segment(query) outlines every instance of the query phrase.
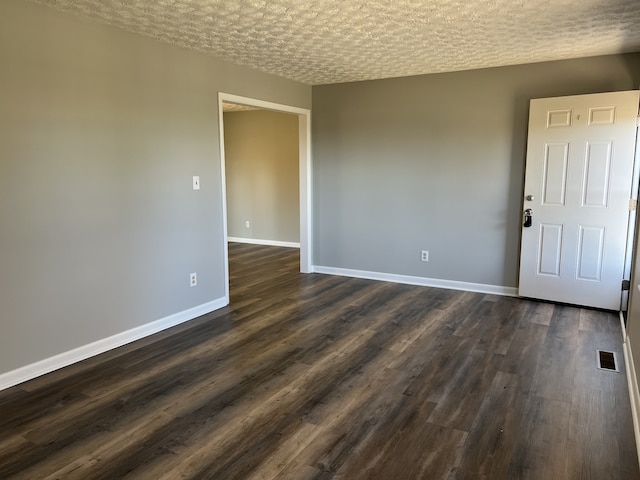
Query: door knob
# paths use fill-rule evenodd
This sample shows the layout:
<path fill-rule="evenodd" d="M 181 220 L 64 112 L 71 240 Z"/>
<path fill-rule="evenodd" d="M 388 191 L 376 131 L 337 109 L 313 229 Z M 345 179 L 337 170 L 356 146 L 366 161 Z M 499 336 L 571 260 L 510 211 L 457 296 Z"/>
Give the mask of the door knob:
<path fill-rule="evenodd" d="M 527 208 L 524 212 L 524 227 L 528 227 L 527 228 L 532 226 L 532 219 L 533 211 L 531 208 Z"/>

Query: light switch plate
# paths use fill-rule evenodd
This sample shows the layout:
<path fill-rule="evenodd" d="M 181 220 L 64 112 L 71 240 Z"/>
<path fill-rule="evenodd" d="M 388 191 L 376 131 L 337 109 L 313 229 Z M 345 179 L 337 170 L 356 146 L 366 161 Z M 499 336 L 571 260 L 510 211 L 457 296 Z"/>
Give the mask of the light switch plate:
<path fill-rule="evenodd" d="M 200 188 L 200 181 L 199 176 L 193 176 L 193 190 L 199 190 Z"/>

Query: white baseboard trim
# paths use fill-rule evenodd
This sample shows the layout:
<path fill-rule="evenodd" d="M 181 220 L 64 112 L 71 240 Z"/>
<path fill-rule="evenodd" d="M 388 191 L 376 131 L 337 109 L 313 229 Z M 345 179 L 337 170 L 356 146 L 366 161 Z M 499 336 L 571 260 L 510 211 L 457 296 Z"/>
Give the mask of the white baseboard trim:
<path fill-rule="evenodd" d="M 622 311 L 620 311 L 619 314 L 619 319 L 621 327 L 622 335 L 622 340 L 624 344 L 626 341 L 626 329 L 624 319 L 624 315 Z"/>
<path fill-rule="evenodd" d="M 219 309 L 229 304 L 228 298 L 221 298 L 168 316 L 114 335 L 76 348 L 71 350 L 19 368 L 0 375 L 0 391 L 67 366 L 151 335 Z"/>
<path fill-rule="evenodd" d="M 228 242 L 233 242 L 251 244 L 270 246 L 286 247 L 295 248 L 300 248 L 300 243 L 293 242 L 289 242 L 273 240 L 254 239 L 235 237 L 228 237 Z"/>
<path fill-rule="evenodd" d="M 313 266 L 313 272 L 318 273 L 376 280 L 414 285 L 449 289 L 506 296 L 518 296 L 518 292 L 517 288 L 493 285 L 473 283 L 412 276 L 375 272 L 348 269 L 322 266 Z"/>
<path fill-rule="evenodd" d="M 625 336 L 625 340 L 623 344 L 623 348 L 628 386 L 632 415 L 635 438 L 639 464 L 640 464 L 640 424 L 639 420 L 640 406 L 640 394 L 638 386 L 638 382 L 635 369 L 631 347 L 628 337 Z"/>

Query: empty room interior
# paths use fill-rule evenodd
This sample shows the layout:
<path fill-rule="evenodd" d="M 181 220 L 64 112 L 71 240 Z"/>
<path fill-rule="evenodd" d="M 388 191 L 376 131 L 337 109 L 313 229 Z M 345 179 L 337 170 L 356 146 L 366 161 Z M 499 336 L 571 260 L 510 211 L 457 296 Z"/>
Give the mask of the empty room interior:
<path fill-rule="evenodd" d="M 1 479 L 511 479 L 639 479 L 640 270 L 637 207 L 640 172 L 640 2 L 628 0 L 479 0 L 315 0 L 1 0 L 0 7 L 0 469 Z"/>

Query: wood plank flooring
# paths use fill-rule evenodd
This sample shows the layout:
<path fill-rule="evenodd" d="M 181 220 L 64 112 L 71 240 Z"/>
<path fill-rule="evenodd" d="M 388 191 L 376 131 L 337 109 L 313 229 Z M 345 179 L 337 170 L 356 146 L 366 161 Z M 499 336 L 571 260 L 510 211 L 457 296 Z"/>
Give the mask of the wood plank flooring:
<path fill-rule="evenodd" d="M 596 369 L 596 348 L 616 351 L 618 362 L 624 362 L 617 314 L 519 299 L 298 272 L 298 251 L 293 249 L 230 244 L 231 305 L 225 309 L 0 393 L 0 478 L 5 479 L 402 479 L 640 479 L 625 374 Z"/>

